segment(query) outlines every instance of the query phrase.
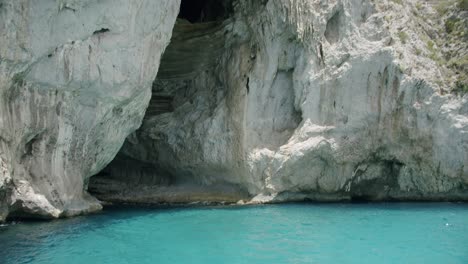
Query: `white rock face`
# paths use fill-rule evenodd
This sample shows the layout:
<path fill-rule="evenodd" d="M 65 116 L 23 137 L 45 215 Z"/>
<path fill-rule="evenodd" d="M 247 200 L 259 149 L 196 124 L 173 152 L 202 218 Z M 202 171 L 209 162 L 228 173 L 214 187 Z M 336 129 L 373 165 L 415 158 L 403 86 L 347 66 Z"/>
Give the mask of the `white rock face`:
<path fill-rule="evenodd" d="M 218 32 L 223 32 L 224 51 L 214 59 L 214 67 L 206 63 L 206 54 L 198 56 L 180 53 L 180 58 L 172 57 L 166 67 L 163 57 L 162 69 L 190 64 L 187 71 L 159 76 L 152 91 L 172 97 L 173 109 L 157 115 L 147 115 L 142 127 L 127 140 L 118 160 L 106 169 L 106 176 L 96 177 L 99 198 L 116 201 L 164 201 L 162 197 L 144 199 L 123 184 L 107 192 L 103 190 L 108 182 L 132 182 L 138 186 L 164 186 L 181 192 L 180 186 L 204 186 L 212 191 L 221 185 L 237 187 L 239 199 L 244 199 L 245 191 L 256 202 L 262 202 L 304 199 L 324 200 L 359 199 L 379 200 L 383 199 L 468 200 L 468 98 L 445 93 L 437 81 L 446 78 L 437 64 L 426 56 L 427 47 L 420 37 L 418 21 L 413 14 L 415 1 L 409 1 L 403 6 L 392 1 L 344 0 L 294 0 L 254 1 L 243 0 L 235 2 L 234 14 L 219 27 L 199 33 L 186 33 L 192 44 L 203 42 L 203 36 L 210 34 L 218 41 Z M 167 49 L 175 55 L 183 46 L 177 37 Z M 223 191 L 219 191 L 219 198 L 213 197 L 214 201 L 224 200 Z M 175 201 L 169 194 L 166 201 Z M 194 57 L 203 57 L 198 63 Z"/>
<path fill-rule="evenodd" d="M 91 178 L 90 188 L 100 200 L 138 202 L 249 201 L 256 203 L 293 200 L 392 199 L 468 200 L 468 96 L 448 94 L 456 74 L 435 62 L 437 47 L 429 45 L 431 22 L 417 15 L 419 8 L 415 0 L 406 1 L 402 4 L 389 0 L 239 0 L 209 1 L 197 19 L 195 12 L 176 21 L 180 0 L 144 0 L 140 1 L 108 0 L 2 0 L 0 4 L 0 221 L 8 215 L 53 218 L 98 210 L 101 206 L 86 190 L 89 177 L 99 173 L 114 157 L 129 134 L 125 144 L 115 160 L 98 176 Z M 161 61 L 161 67 L 151 95 L 150 89 Z M 426 3 L 422 7 L 432 13 L 430 4 Z"/>
<path fill-rule="evenodd" d="M 169 42 L 171 33 L 180 4 L 180 0 L 144 0 L 140 1 L 112 0 L 99 1 L 95 0 L 3 0 L 0 4 L 0 221 L 8 214 L 19 216 L 33 216 L 49 218 L 73 215 L 100 209 L 101 205 L 86 192 L 86 179 L 97 173 L 113 159 L 127 135 L 139 127 L 150 98 L 150 88 L 157 72 L 161 55 Z"/>

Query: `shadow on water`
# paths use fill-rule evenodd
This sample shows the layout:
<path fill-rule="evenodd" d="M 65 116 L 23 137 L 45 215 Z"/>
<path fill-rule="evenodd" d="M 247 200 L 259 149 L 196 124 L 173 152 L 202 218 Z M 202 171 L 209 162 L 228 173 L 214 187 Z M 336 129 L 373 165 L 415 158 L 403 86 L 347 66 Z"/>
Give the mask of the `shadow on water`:
<path fill-rule="evenodd" d="M 152 213 L 156 213 L 163 212 L 163 210 L 155 210 L 148 208 L 124 208 L 117 207 L 107 209 L 101 212 L 85 216 L 79 216 L 72 218 L 60 219 L 47 221 L 45 220 L 34 220 L 10 221 L 0 227 L 0 263 L 12 263 L 11 260 L 20 257 L 34 261 L 36 251 L 30 249 L 43 247 L 52 248 L 56 245 L 64 241 L 80 235 L 84 230 L 91 232 L 113 224 L 114 223 L 128 220 L 132 218 L 139 217 Z"/>

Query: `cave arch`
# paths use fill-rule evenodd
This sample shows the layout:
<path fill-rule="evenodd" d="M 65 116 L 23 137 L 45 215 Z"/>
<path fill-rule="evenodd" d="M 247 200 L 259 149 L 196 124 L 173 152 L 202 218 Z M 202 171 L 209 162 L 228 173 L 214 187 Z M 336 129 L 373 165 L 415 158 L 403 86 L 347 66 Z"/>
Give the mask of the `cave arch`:
<path fill-rule="evenodd" d="M 224 177 L 217 178 L 219 173 L 203 172 L 203 177 L 199 177 L 194 171 L 175 167 L 171 161 L 178 158 L 173 152 L 173 148 L 165 141 L 168 137 L 161 125 L 170 123 L 175 126 L 193 121 L 185 118 L 185 112 L 198 111 L 205 114 L 214 110 L 217 95 L 226 94 L 227 86 L 218 76 L 218 65 L 226 53 L 226 43 L 233 45 L 229 38 L 233 38 L 232 27 L 234 13 L 233 6 L 234 0 L 182 0 L 179 13 L 174 25 L 170 42 L 162 55 L 157 75 L 152 87 L 152 94 L 143 121 L 142 127 L 129 137 L 121 150 L 110 164 L 98 174 L 90 179 L 88 186 L 89 192 L 101 200 L 118 202 L 133 197 L 145 197 L 149 203 L 182 202 L 191 202 L 195 200 L 226 201 L 236 202 L 249 196 L 245 188 L 228 181 L 230 174 L 223 172 Z M 147 135 L 143 128 L 149 128 L 159 136 L 151 139 L 141 139 Z M 138 148 L 134 153 L 125 149 Z M 139 142 L 147 142 L 140 145 Z"/>

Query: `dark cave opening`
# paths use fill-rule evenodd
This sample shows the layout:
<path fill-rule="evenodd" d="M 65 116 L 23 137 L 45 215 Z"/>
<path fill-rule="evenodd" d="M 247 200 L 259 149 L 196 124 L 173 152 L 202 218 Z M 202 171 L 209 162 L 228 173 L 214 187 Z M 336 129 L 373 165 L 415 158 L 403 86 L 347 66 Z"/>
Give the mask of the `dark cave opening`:
<path fill-rule="evenodd" d="M 131 140 L 127 140 L 120 152 L 108 166 L 90 179 L 88 190 L 92 195 L 102 200 L 117 202 L 134 197 L 140 197 L 144 200 L 151 203 L 220 199 L 224 201 L 236 201 L 247 196 L 246 191 L 230 183 L 218 183 L 214 189 L 203 184 L 189 172 L 173 166 L 168 160 L 175 158 L 172 153 L 172 148 L 164 141 L 168 138 L 163 132 L 156 129 L 158 125 L 170 120 L 183 120 L 183 116 L 177 110 L 198 103 L 192 98 L 202 89 L 201 93 L 214 91 L 218 88 L 207 88 L 199 82 L 195 81 L 198 76 L 202 75 L 211 81 L 217 79 L 214 73 L 207 74 L 215 68 L 226 49 L 226 39 L 229 35 L 234 0 L 182 0 L 179 14 L 173 29 L 172 36 L 169 44 L 162 55 L 157 75 L 153 83 L 151 98 L 143 120 L 142 128 L 130 137 L 138 138 L 138 142 L 146 142 L 140 145 Z M 156 132 L 157 136 L 148 138 L 146 128 Z M 136 198 L 135 202 L 141 201 Z"/>
<path fill-rule="evenodd" d="M 121 150 L 110 164 L 95 176 L 91 177 L 88 186 L 88 191 L 100 200 L 118 203 L 125 202 L 171 203 L 216 200 L 236 202 L 247 197 L 248 193 L 243 188 L 222 179 L 207 183 L 206 176 L 199 177 L 185 167 L 178 167 L 177 157 L 172 147 L 167 141 L 169 137 L 165 133 L 165 121 L 174 125 L 178 122 L 184 122 L 185 110 L 193 108 L 197 104 L 201 107 L 207 107 L 205 111 L 212 111 L 212 105 L 205 105 L 206 99 L 199 100 L 199 95 L 210 96 L 214 93 L 220 94 L 219 88 L 224 86 L 214 71 L 226 50 L 226 40 L 230 35 L 234 0 L 182 0 L 179 14 L 173 29 L 171 40 L 162 55 L 157 75 L 153 82 L 151 98 L 143 120 L 143 126 L 129 137 Z"/>
<path fill-rule="evenodd" d="M 178 17 L 174 26 L 170 42 L 163 54 L 157 76 L 153 84 L 153 95 L 159 96 L 160 92 L 157 88 L 159 81 L 165 81 L 179 79 L 185 79 L 198 73 L 203 69 L 211 67 L 221 55 L 225 48 L 225 38 L 229 31 L 226 27 L 230 22 L 234 14 L 234 2 L 237 0 L 182 0 Z"/>
<path fill-rule="evenodd" d="M 230 16 L 233 11 L 232 4 L 232 0 L 182 0 L 178 17 L 180 19 L 185 19 L 192 23 L 200 23 L 205 22 L 218 21 L 223 20 Z"/>

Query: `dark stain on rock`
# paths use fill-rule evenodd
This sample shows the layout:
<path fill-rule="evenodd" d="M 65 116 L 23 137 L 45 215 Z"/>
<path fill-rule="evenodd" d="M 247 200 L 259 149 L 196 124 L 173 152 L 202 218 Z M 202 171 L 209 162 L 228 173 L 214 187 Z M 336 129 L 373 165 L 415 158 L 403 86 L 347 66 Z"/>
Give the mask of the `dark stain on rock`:
<path fill-rule="evenodd" d="M 61 110 L 62 102 L 58 102 L 58 103 L 55 108 L 57 116 L 60 116 L 61 114 Z"/>

